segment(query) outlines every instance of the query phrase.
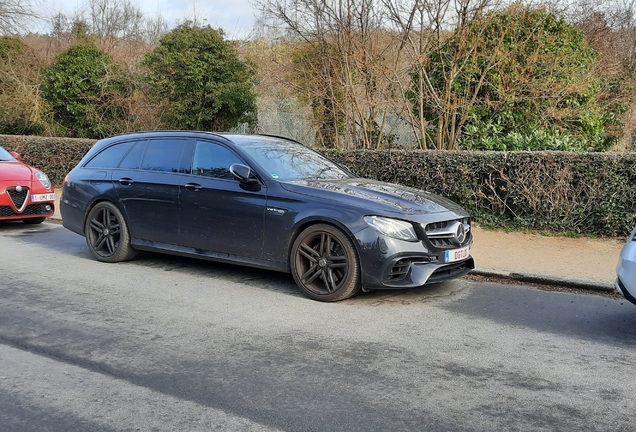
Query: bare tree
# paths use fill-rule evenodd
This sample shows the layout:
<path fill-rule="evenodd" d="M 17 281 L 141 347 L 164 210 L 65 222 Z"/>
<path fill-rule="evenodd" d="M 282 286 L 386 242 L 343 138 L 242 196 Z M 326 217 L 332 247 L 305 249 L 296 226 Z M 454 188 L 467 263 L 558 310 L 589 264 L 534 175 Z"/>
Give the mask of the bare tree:
<path fill-rule="evenodd" d="M 258 6 L 265 16 L 277 23 L 292 37 L 302 41 L 308 47 L 302 61 L 296 63 L 301 78 L 294 84 L 304 84 L 305 99 L 313 105 L 315 116 L 327 114 L 328 123 L 318 122 L 327 132 L 322 134 L 323 141 L 331 139 L 336 145 L 369 148 L 389 144 L 396 118 L 410 124 L 413 133 L 422 148 L 455 148 L 463 125 L 468 120 L 469 110 L 465 108 L 477 98 L 484 80 L 473 81 L 460 98 L 451 90 L 466 71 L 466 60 L 475 48 L 466 44 L 472 20 L 499 4 L 499 0 L 260 0 Z M 452 56 L 441 63 L 444 67 L 437 71 L 445 85 L 441 88 L 433 84 L 430 75 L 430 55 L 434 52 L 442 56 Z M 452 35 L 458 42 L 459 48 L 450 53 L 443 52 L 442 46 Z M 423 113 L 435 111 L 436 123 L 432 125 Z M 494 65 L 498 60 L 493 52 L 488 61 Z"/>
<path fill-rule="evenodd" d="M 90 20 L 93 33 L 104 38 L 140 39 L 142 35 L 143 19 L 143 12 L 129 0 L 87 0 L 87 7 L 89 8 Z"/>
<path fill-rule="evenodd" d="M 312 107 L 318 131 L 317 139 L 322 145 L 352 148 L 373 148 L 391 144 L 389 117 L 400 109 L 395 107 L 394 84 L 384 78 L 386 68 L 394 62 L 395 53 L 393 36 L 386 30 L 384 12 L 376 0 L 263 0 L 257 5 L 265 17 L 280 27 L 280 31 L 288 38 L 297 42 L 298 47 L 294 55 L 294 67 L 288 85 L 295 87 L 299 93 Z"/>
<path fill-rule="evenodd" d="M 145 19 L 144 26 L 144 33 L 146 41 L 152 44 L 157 43 L 162 36 L 168 32 L 169 27 L 168 23 L 165 18 L 162 14 L 157 14 L 153 17 L 150 17 Z"/>
<path fill-rule="evenodd" d="M 405 59 L 402 63 L 409 67 L 411 80 L 403 81 L 398 68 L 394 68 L 395 82 L 399 84 L 406 105 L 411 102 L 413 107 L 404 111 L 422 148 L 455 149 L 462 129 L 468 118 L 470 105 L 476 100 L 483 85 L 485 73 L 500 60 L 494 53 L 483 58 L 486 63 L 482 76 L 470 81 L 470 85 L 465 87 L 460 97 L 452 90 L 467 71 L 468 61 L 475 52 L 476 46 L 467 43 L 470 32 L 474 32 L 471 25 L 475 18 L 500 5 L 499 0 L 381 0 L 389 12 L 389 17 L 400 37 L 398 48 Z M 437 64 L 442 66 L 434 71 L 439 77 L 431 77 L 430 60 L 432 52 L 444 59 Z M 451 37 L 455 39 L 456 49 L 449 51 L 443 49 L 444 43 Z M 438 121 L 431 125 L 424 114 L 431 111 Z M 434 85 L 434 81 L 443 82 L 442 86 Z"/>
<path fill-rule="evenodd" d="M 34 11 L 30 2 L 21 0 L 0 0 L 0 35 L 5 35 L 16 34 L 23 30 L 24 30 L 26 23 L 29 19 L 38 18 L 38 16 Z"/>

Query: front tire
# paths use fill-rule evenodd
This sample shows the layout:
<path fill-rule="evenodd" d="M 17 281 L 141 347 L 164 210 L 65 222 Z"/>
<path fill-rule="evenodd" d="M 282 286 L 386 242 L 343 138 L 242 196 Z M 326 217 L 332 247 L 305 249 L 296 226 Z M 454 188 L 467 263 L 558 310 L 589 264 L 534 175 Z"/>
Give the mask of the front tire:
<path fill-rule="evenodd" d="M 131 245 L 129 231 L 123 215 L 115 205 L 109 202 L 100 202 L 93 207 L 89 213 L 85 223 L 84 232 L 88 247 L 92 255 L 99 261 L 112 263 L 129 260 L 135 257 L 137 252 Z"/>
<path fill-rule="evenodd" d="M 352 297 L 360 288 L 359 261 L 355 248 L 347 235 L 337 228 L 327 224 L 317 224 L 309 227 L 300 233 L 293 245 L 291 255 L 291 272 L 298 286 L 311 298 L 322 301 L 337 301 Z"/>

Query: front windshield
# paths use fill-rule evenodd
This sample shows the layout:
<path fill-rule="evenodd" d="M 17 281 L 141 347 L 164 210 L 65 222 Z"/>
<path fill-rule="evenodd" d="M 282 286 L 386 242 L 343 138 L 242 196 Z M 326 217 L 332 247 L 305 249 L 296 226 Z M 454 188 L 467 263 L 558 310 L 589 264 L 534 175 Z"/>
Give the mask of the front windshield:
<path fill-rule="evenodd" d="M 4 149 L 5 148 L 0 147 L 0 161 L 14 161 L 15 159 L 9 152 Z"/>
<path fill-rule="evenodd" d="M 267 172 L 271 178 L 283 180 L 334 179 L 340 179 L 352 177 L 348 172 L 316 152 L 298 143 L 281 139 L 268 137 L 258 137 L 240 142 L 240 147 Z"/>

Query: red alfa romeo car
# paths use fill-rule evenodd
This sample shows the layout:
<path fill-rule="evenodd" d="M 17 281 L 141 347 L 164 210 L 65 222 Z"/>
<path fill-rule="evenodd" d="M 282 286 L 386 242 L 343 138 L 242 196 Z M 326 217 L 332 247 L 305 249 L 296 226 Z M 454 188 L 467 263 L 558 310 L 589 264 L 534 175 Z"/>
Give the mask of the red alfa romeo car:
<path fill-rule="evenodd" d="M 33 167 L 19 161 L 20 155 L 14 152 L 9 152 L 0 146 L 0 221 L 15 220 L 20 220 L 28 224 L 37 224 L 42 222 L 48 217 L 53 215 L 55 203 L 55 194 L 50 181 L 46 174 Z"/>

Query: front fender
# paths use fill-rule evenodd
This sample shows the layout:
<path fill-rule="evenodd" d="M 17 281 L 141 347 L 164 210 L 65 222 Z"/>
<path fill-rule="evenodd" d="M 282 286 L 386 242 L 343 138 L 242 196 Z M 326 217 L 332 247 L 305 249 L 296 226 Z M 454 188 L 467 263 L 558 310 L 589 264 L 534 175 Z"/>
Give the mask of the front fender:
<path fill-rule="evenodd" d="M 291 248 L 298 235 L 309 226 L 319 223 L 324 223 L 332 225 L 343 231 L 350 239 L 356 248 L 359 256 L 358 244 L 355 239 L 355 233 L 366 226 L 360 215 L 359 211 L 345 208 L 336 208 L 329 206 L 317 207 L 315 203 L 302 202 L 298 201 L 293 203 L 269 200 L 265 211 L 263 256 L 265 260 L 287 263 L 288 268 Z"/>

